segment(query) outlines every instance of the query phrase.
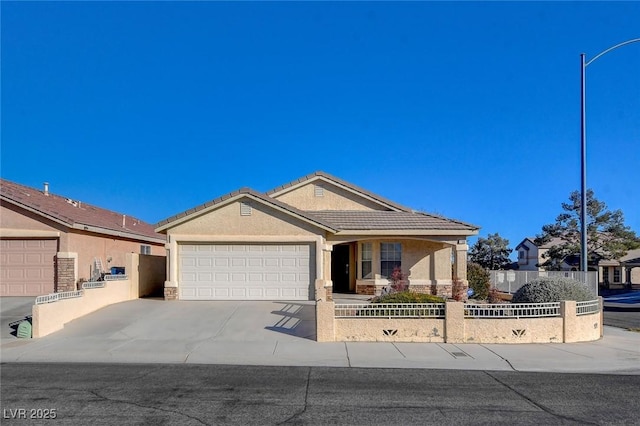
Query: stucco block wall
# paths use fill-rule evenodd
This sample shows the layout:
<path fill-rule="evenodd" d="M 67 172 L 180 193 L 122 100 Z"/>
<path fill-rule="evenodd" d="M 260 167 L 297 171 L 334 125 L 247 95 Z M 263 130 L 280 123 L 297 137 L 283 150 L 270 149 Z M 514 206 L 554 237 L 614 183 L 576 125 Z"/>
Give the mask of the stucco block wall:
<path fill-rule="evenodd" d="M 519 318 L 465 318 L 465 304 L 460 302 L 445 302 L 445 318 L 365 318 L 361 317 L 335 318 L 335 307 L 334 303 L 317 302 L 317 321 L 319 341 L 354 341 L 425 342 L 468 343 L 481 343 L 485 344 L 502 343 L 512 344 L 527 343 L 557 343 L 591 341 L 598 340 L 602 335 L 602 312 L 579 316 L 576 315 L 575 302 L 561 302 L 561 317 Z"/>
<path fill-rule="evenodd" d="M 85 290 L 83 297 L 62 300 L 56 302 L 38 305 L 34 305 L 32 309 L 32 332 L 34 338 L 42 337 L 62 329 L 67 323 L 109 305 L 127 300 L 131 300 L 130 293 L 131 282 L 127 281 L 116 281 L 108 282 L 104 288 L 92 289 Z"/>
<path fill-rule="evenodd" d="M 322 181 L 309 183 L 282 194 L 274 196 L 278 200 L 302 210 L 387 210 L 379 204 L 345 190 L 339 187 Z M 316 184 L 323 187 L 323 196 L 319 197 L 315 196 L 315 188 Z"/>
<path fill-rule="evenodd" d="M 563 343 L 563 318 L 522 318 L 518 319 L 514 318 L 508 319 L 466 319 L 464 322 L 464 342 L 471 343 L 479 342 L 486 343 Z"/>
<path fill-rule="evenodd" d="M 370 318 L 365 320 L 361 319 L 337 318 L 335 321 L 335 340 L 340 341 L 388 342 L 428 342 L 441 343 L 445 342 L 444 337 L 444 320 L 440 319 L 382 319 Z"/>
<path fill-rule="evenodd" d="M 294 218 L 290 215 L 250 199 L 242 199 L 208 212 L 191 220 L 175 226 L 168 230 L 169 235 L 177 234 L 188 235 L 250 235 L 255 236 L 255 241 L 259 243 L 259 235 L 316 235 L 323 232 L 316 227 L 302 220 Z M 241 202 L 248 203 L 252 208 L 251 216 L 241 216 L 240 211 Z"/>

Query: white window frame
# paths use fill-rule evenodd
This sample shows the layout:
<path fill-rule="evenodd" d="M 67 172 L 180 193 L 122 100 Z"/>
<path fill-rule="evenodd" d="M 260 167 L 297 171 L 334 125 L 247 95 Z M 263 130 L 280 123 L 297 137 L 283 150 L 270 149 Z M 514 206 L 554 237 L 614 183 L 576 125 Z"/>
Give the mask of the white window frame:
<path fill-rule="evenodd" d="M 384 242 L 380 244 L 380 273 L 382 277 L 387 278 L 392 274 L 394 267 L 402 267 L 402 244 L 397 242 Z M 390 254 L 392 254 L 391 258 L 385 258 Z M 389 270 L 389 263 L 393 264 Z M 385 276 L 385 271 L 389 272 Z"/>
<path fill-rule="evenodd" d="M 369 242 L 365 243 L 360 243 L 360 275 L 361 279 L 373 279 L 373 244 Z M 365 274 L 365 272 L 368 268 L 368 273 Z"/>

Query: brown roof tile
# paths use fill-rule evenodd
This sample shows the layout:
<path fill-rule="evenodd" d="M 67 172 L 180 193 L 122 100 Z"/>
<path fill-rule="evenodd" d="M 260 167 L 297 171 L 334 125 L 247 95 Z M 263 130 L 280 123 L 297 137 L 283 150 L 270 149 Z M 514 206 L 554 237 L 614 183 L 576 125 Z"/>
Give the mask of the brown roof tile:
<path fill-rule="evenodd" d="M 337 228 L 341 230 L 449 230 L 474 231 L 479 229 L 477 226 L 431 214 L 416 212 L 374 211 L 309 211 L 312 215 L 332 224 Z"/>
<path fill-rule="evenodd" d="M 152 225 L 134 217 L 126 215 L 123 226 L 123 214 L 98 207 L 49 192 L 48 196 L 42 191 L 0 178 L 0 195 L 1 199 L 13 204 L 32 211 L 44 217 L 66 225 L 73 228 L 92 227 L 92 231 L 99 233 L 103 232 L 108 234 L 119 233 L 131 234 L 145 241 L 150 239 L 157 240 L 165 240 L 165 235 L 156 233 Z"/>

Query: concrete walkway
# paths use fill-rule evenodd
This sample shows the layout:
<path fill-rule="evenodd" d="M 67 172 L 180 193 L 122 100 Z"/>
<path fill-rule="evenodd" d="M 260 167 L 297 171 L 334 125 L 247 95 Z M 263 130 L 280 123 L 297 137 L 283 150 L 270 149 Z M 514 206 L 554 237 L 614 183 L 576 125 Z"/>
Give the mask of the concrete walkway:
<path fill-rule="evenodd" d="M 1 362 L 79 362 L 170 363 L 301 366 L 365 367 L 564 372 L 640 374 L 640 333 L 605 326 L 605 338 L 595 342 L 566 344 L 530 344 L 518 345 L 482 344 L 388 343 L 371 343 L 353 342 L 319 343 L 315 341 L 315 302 L 167 302 L 151 299 L 141 299 L 110 306 L 66 325 L 64 330 L 40 339 L 3 338 L 0 347 Z"/>

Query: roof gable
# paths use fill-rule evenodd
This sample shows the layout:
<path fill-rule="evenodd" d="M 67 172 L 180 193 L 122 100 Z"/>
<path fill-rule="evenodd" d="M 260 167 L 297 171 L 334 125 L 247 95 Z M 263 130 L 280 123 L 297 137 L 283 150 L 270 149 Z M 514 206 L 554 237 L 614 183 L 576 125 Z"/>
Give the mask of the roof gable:
<path fill-rule="evenodd" d="M 321 186 L 325 185 L 334 187 L 344 191 L 352 196 L 353 201 L 359 200 L 363 206 L 369 206 L 368 210 L 412 211 L 410 209 L 385 198 L 322 171 L 318 171 L 311 174 L 307 175 L 271 190 L 265 194 L 273 198 L 287 198 L 286 195 L 307 185 L 316 183 Z M 303 208 L 300 205 L 295 207 Z"/>
<path fill-rule="evenodd" d="M 183 212 L 161 221 L 156 224 L 156 232 L 163 232 L 171 228 L 224 206 L 245 198 L 248 198 L 256 202 L 263 204 L 322 229 L 334 232 L 337 231 L 332 225 L 308 213 L 269 197 L 249 188 L 242 188 L 240 189 Z"/>

